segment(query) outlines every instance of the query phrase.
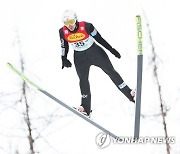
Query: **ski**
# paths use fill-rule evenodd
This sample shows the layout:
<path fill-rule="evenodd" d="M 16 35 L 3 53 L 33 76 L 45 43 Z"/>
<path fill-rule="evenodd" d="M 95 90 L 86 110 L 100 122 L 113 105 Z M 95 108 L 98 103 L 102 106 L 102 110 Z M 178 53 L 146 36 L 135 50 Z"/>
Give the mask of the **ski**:
<path fill-rule="evenodd" d="M 15 68 L 12 64 L 8 63 L 7 62 L 7 66 L 18 75 L 22 78 L 21 79 L 28 83 L 42 93 L 54 101 L 58 103 L 65 108 L 81 118 L 92 125 L 99 129 L 105 133 L 116 139 L 119 138 L 119 137 L 114 134 L 100 125 L 95 122 L 88 117 L 84 115 L 72 107 L 69 106 L 51 94 L 45 90 L 43 89 L 38 85 L 31 80 L 22 73 Z"/>
<path fill-rule="evenodd" d="M 139 138 L 140 128 L 140 122 L 141 106 L 141 96 L 142 82 L 142 78 L 143 62 L 143 45 L 142 41 L 143 37 L 142 32 L 142 28 L 141 17 L 142 16 L 138 15 L 136 17 L 137 34 L 137 82 L 136 97 L 136 101 L 135 118 L 134 135 L 134 139 L 138 139 Z"/>

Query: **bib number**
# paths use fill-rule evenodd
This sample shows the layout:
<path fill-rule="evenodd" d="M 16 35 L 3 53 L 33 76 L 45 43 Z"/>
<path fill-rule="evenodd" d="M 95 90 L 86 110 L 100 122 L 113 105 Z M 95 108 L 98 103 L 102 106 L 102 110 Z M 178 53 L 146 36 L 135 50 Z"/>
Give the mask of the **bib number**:
<path fill-rule="evenodd" d="M 81 47 L 85 45 L 86 44 L 82 41 L 78 42 L 73 43 L 75 44 L 75 47 Z"/>
<path fill-rule="evenodd" d="M 72 45 L 74 50 L 77 51 L 82 51 L 86 50 L 90 47 L 91 47 L 94 42 L 93 38 L 92 38 L 90 35 L 87 39 L 75 42 L 72 42 L 71 45 Z"/>

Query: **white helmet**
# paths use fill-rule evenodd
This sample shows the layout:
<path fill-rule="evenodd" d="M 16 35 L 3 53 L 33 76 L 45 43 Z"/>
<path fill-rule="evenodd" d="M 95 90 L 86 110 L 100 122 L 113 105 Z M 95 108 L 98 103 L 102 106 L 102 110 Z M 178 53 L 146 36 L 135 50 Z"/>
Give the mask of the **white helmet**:
<path fill-rule="evenodd" d="M 77 21 L 77 16 L 75 12 L 71 10 L 65 10 L 63 14 L 62 21 L 64 22 L 68 20 L 75 19 L 73 20 Z"/>

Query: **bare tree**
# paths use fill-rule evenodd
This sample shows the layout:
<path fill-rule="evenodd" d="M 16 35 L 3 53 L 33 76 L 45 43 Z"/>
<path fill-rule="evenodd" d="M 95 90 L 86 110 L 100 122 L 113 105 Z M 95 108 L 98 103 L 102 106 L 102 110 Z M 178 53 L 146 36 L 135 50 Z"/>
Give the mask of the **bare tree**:
<path fill-rule="evenodd" d="M 26 87 L 27 89 L 25 81 L 23 81 L 22 86 L 22 96 L 20 102 L 23 102 L 25 104 L 25 108 L 24 117 L 28 130 L 28 137 L 30 148 L 30 150 L 31 154 L 34 154 L 35 153 L 34 148 L 34 140 L 32 134 L 32 126 L 30 116 L 30 108 L 28 102 L 27 96 L 26 92 L 27 94 Z M 22 72 L 24 71 L 23 62 L 22 58 L 21 60 Z"/>
<path fill-rule="evenodd" d="M 168 134 L 167 125 L 166 118 L 168 110 L 166 106 L 164 101 L 163 100 L 162 91 L 162 87 L 159 80 L 158 70 L 157 59 L 157 55 L 155 51 L 155 47 L 153 43 L 153 40 L 149 24 L 148 20 L 144 11 L 143 11 L 145 19 L 146 19 L 146 26 L 148 30 L 149 39 L 152 49 L 152 57 L 153 69 L 153 73 L 156 81 L 158 92 L 159 99 L 160 103 L 160 110 L 162 118 L 164 130 L 166 140 L 167 138 L 168 140 Z M 166 142 L 166 148 L 167 154 L 170 154 L 170 146 L 168 142 Z"/>
<path fill-rule="evenodd" d="M 27 128 L 28 132 L 28 139 L 30 148 L 30 152 L 31 154 L 35 154 L 34 145 L 34 141 L 32 133 L 32 125 L 30 115 L 30 107 L 28 103 L 27 94 L 27 90 L 28 86 L 27 88 L 26 83 L 24 80 L 22 83 L 22 92 L 20 102 L 25 104 L 25 112 L 23 113 L 25 122 L 28 129 Z M 17 43 L 19 47 L 20 59 L 21 72 L 24 72 L 24 62 L 21 52 L 21 45 L 20 38 L 17 30 Z"/>
<path fill-rule="evenodd" d="M 32 109 L 30 105 L 30 100 L 28 96 L 29 96 L 29 88 L 25 81 L 22 81 L 21 85 L 21 93 L 20 95 L 21 97 L 19 101 L 24 107 L 25 108 L 22 114 L 23 114 L 24 120 L 27 128 L 28 136 L 27 136 L 30 149 L 30 153 L 32 154 L 39 153 L 36 149 L 35 151 L 35 141 L 39 139 L 40 137 L 54 152 L 59 153 L 46 139 L 45 137 L 40 134 L 52 123 L 52 122 L 54 118 L 59 118 L 63 117 L 55 114 L 58 112 L 54 112 L 49 115 L 49 117 L 47 114 L 47 117 L 40 117 L 38 116 L 36 120 L 40 119 L 44 118 L 43 119 L 46 123 L 44 127 L 40 129 L 34 126 L 30 115 L 31 115 Z M 24 65 L 25 67 L 25 62 L 22 54 L 21 43 L 21 42 L 18 30 L 16 32 L 16 45 L 18 45 L 18 49 L 20 60 L 20 68 L 22 73 L 25 74 L 24 72 L 26 71 Z M 47 120 L 48 119 L 50 120 Z"/>

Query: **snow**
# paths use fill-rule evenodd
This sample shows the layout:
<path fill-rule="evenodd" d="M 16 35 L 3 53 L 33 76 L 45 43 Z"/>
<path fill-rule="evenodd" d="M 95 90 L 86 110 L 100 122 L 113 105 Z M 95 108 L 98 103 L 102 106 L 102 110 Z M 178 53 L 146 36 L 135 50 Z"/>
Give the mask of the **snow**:
<path fill-rule="evenodd" d="M 74 65 L 69 69 L 61 69 L 60 43 L 58 31 L 63 25 L 61 21 L 62 12 L 66 9 L 72 9 L 76 11 L 79 20 L 91 22 L 108 42 L 121 53 L 122 57 L 120 60 L 115 58 L 108 50 L 107 53 L 115 68 L 121 75 L 127 84 L 132 88 L 136 88 L 136 30 L 135 15 L 140 14 L 143 20 L 143 34 L 144 54 L 142 104 L 142 113 L 145 117 L 141 118 L 141 136 L 164 136 L 164 132 L 161 116 L 152 116 L 160 113 L 160 106 L 156 82 L 153 73 L 153 67 L 151 58 L 152 54 L 146 20 L 148 20 L 156 53 L 158 58 L 158 73 L 162 91 L 163 98 L 169 110 L 166 118 L 167 122 L 168 136 L 175 136 L 175 144 L 171 144 L 171 153 L 176 154 L 180 153 L 180 132 L 179 95 L 180 89 L 178 68 L 179 64 L 179 38 L 180 34 L 179 9 L 178 0 L 139 0 L 115 1 L 92 0 L 88 2 L 81 0 L 72 1 L 46 0 L 31 1 L 25 0 L 8 0 L 4 1 L 0 1 L 0 17 L 1 21 L 0 30 L 0 73 L 1 77 L 0 84 L 0 153 L 4 154 L 9 153 L 15 154 L 18 149 L 20 154 L 27 154 L 29 150 L 29 145 L 27 137 L 28 133 L 23 117 L 23 113 L 25 109 L 24 104 L 18 102 L 20 98 L 21 90 L 21 79 L 10 71 L 6 65 L 7 61 L 11 63 L 20 70 L 20 56 L 22 56 L 24 61 L 25 74 L 36 83 L 61 100 L 71 106 L 78 106 L 80 103 L 80 95 L 79 82 Z M 166 153 L 166 148 L 165 144 L 124 144 L 112 143 L 107 147 L 103 149 L 98 148 L 95 141 L 96 137 L 101 131 L 68 111 L 58 104 L 37 91 L 33 88 L 29 87 L 27 90 L 30 107 L 30 116 L 32 120 L 33 133 L 33 137 L 37 138 L 35 141 L 35 151 L 44 154 L 81 154 L 121 153 L 128 154 L 133 153 L 162 154 Z M 134 105 L 127 100 L 119 91 L 105 73 L 99 68 L 92 66 L 90 70 L 89 80 L 91 84 L 92 98 L 93 120 L 119 136 L 132 136 L 134 129 Z M 73 51 L 70 47 L 68 58 L 73 63 Z"/>

